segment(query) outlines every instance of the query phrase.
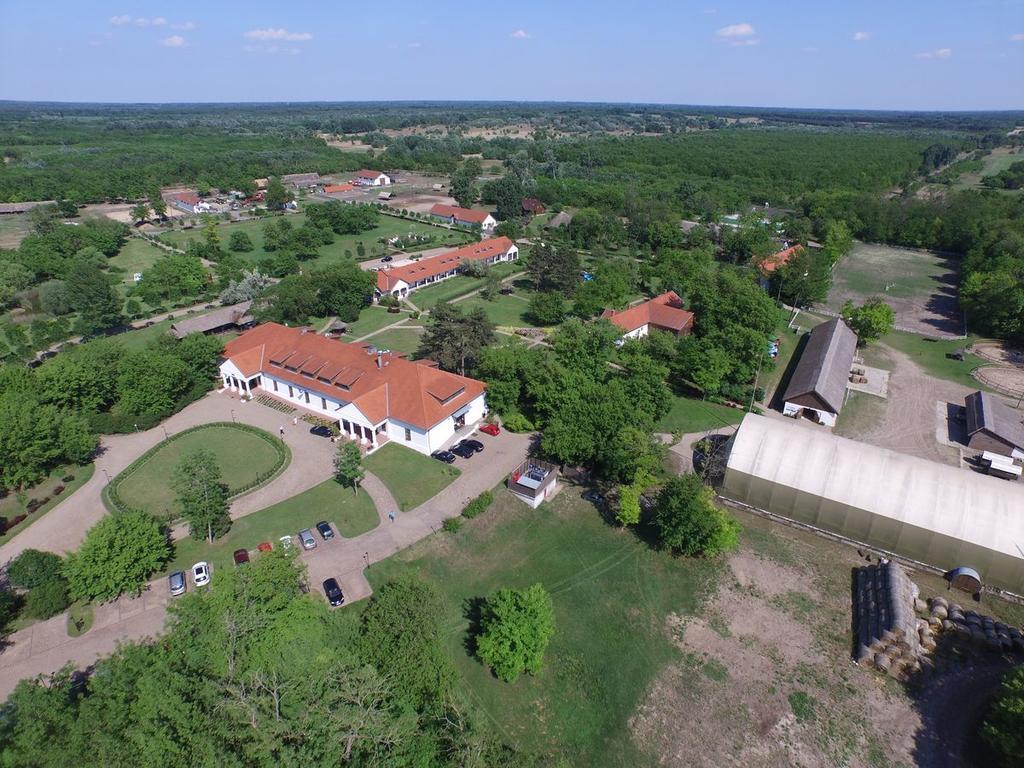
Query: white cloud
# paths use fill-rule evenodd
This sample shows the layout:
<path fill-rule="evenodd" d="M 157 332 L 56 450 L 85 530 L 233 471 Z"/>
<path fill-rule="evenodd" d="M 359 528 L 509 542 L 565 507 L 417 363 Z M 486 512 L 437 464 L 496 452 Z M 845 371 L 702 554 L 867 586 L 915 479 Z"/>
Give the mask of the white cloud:
<path fill-rule="evenodd" d="M 286 55 L 297 55 L 302 53 L 302 49 L 294 46 L 262 45 L 247 45 L 243 46 L 243 50 L 247 52 L 271 55 L 283 54 Z"/>
<path fill-rule="evenodd" d="M 111 17 L 109 21 L 111 24 L 117 26 L 121 26 L 129 24 L 132 22 L 132 17 L 128 14 Z"/>
<path fill-rule="evenodd" d="M 419 48 L 421 47 L 421 43 L 419 42 L 411 42 L 406 46 L 409 48 Z"/>
<path fill-rule="evenodd" d="M 919 59 L 949 59 L 952 55 L 952 49 L 948 48 L 941 48 L 933 51 L 924 52 L 916 54 L 915 57 Z"/>
<path fill-rule="evenodd" d="M 715 34 L 715 39 L 720 42 L 724 42 L 733 47 L 752 46 L 759 44 L 760 40 L 756 35 L 756 29 L 750 23 L 740 23 L 725 26 L 717 30 Z"/>
<path fill-rule="evenodd" d="M 155 17 L 149 20 L 149 24 L 153 26 L 163 26 L 167 24 L 166 18 L 162 17 Z"/>
<path fill-rule="evenodd" d="M 510 34 L 510 37 L 517 39 L 526 39 L 530 37 L 526 30 L 522 29 L 517 29 Z"/>
<path fill-rule="evenodd" d="M 180 30 L 187 31 L 195 29 L 196 26 L 194 22 L 190 21 L 184 22 L 171 24 L 171 27 L 176 30 Z"/>
<path fill-rule="evenodd" d="M 1010 36 L 1010 41 L 1019 42 L 1024 41 L 1024 33 L 1017 33 Z"/>
<path fill-rule="evenodd" d="M 149 18 L 145 17 L 133 17 L 128 14 L 122 14 L 110 18 L 110 23 L 115 26 L 126 26 L 131 25 L 141 28 L 153 26 L 154 27 L 165 26 L 168 22 L 166 18 L 161 16 L 153 17 Z"/>
<path fill-rule="evenodd" d="M 187 43 L 184 37 L 177 35 L 173 35 L 159 41 L 161 46 L 174 48 L 187 47 Z"/>
<path fill-rule="evenodd" d="M 870 33 L 863 31 L 856 31 L 851 38 L 855 41 L 860 42 L 866 41 L 870 39 Z"/>
<path fill-rule="evenodd" d="M 313 34 L 308 32 L 291 32 L 283 28 L 261 28 L 250 30 L 245 33 L 246 38 L 257 40 L 279 40 L 296 42 L 303 41 L 307 41 L 313 39 Z"/>

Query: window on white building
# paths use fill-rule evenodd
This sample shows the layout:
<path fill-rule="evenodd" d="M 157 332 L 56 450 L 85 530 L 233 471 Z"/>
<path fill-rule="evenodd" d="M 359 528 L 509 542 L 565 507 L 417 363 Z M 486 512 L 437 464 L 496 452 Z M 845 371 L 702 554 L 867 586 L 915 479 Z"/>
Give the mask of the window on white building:
<path fill-rule="evenodd" d="M 405 428 L 404 433 L 405 431 L 405 440 L 407 441 L 411 441 L 411 431 L 409 428 Z"/>

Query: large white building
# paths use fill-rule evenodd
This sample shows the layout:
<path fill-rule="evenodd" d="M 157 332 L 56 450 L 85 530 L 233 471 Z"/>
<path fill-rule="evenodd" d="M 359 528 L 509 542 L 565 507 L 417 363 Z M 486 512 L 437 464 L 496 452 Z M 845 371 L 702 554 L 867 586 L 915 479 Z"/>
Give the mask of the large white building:
<path fill-rule="evenodd" d="M 978 571 L 986 583 L 1024 595 L 1024 489 L 1019 482 L 1008 481 L 835 436 L 831 432 L 777 418 L 746 414 L 734 438 L 720 495 L 949 571 L 963 565 Z"/>
<path fill-rule="evenodd" d="M 353 184 L 361 186 L 388 186 L 392 184 L 392 178 L 383 172 L 363 169 L 357 172 L 353 180 Z"/>
<path fill-rule="evenodd" d="M 438 450 L 460 430 L 478 424 L 486 414 L 485 385 L 480 381 L 440 370 L 430 361 L 412 361 L 368 344 L 345 343 L 317 335 L 311 330 L 266 323 L 246 332 L 226 344 L 220 373 L 224 387 L 246 395 L 261 391 L 336 423 L 342 434 L 358 440 L 371 450 L 390 440 L 425 454 Z"/>
<path fill-rule="evenodd" d="M 519 251 L 517 246 L 507 237 L 499 237 L 471 244 L 440 255 L 421 259 L 400 266 L 383 268 L 377 271 L 377 296 L 391 295 L 400 298 L 417 289 L 454 276 L 460 273 L 462 262 L 475 261 L 490 265 L 517 260 Z"/>

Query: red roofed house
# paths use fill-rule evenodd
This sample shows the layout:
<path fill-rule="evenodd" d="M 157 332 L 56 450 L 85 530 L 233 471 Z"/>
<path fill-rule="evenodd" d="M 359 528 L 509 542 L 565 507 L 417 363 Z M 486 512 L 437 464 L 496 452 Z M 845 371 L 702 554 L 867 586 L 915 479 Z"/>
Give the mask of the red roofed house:
<path fill-rule="evenodd" d="M 193 192 L 179 192 L 173 194 L 168 197 L 168 201 L 174 207 L 187 213 L 197 214 L 211 211 L 211 206 L 208 202 L 201 200 L 197 194 Z"/>
<path fill-rule="evenodd" d="M 491 214 L 484 211 L 480 211 L 442 204 L 434 204 L 430 211 L 431 216 L 445 221 L 449 223 L 464 226 L 480 225 L 481 231 L 489 234 L 498 224 Z"/>
<path fill-rule="evenodd" d="M 772 273 L 777 269 L 787 264 L 793 256 L 803 251 L 803 246 L 798 244 L 771 255 L 764 257 L 758 264 L 759 269 L 763 274 L 768 275 Z"/>
<path fill-rule="evenodd" d="M 390 176 L 379 171 L 363 169 L 357 172 L 353 180 L 353 184 L 360 186 L 388 186 L 392 184 L 392 180 Z"/>
<path fill-rule="evenodd" d="M 480 261 L 490 264 L 512 261 L 518 259 L 518 247 L 507 237 L 498 237 L 471 244 L 437 256 L 422 259 L 402 265 L 378 270 L 376 293 L 378 297 L 389 294 L 399 298 L 405 297 L 409 292 L 459 274 L 461 264 L 465 261 Z"/>
<path fill-rule="evenodd" d="M 335 422 L 342 433 L 362 442 L 371 450 L 390 440 L 427 454 L 440 449 L 459 429 L 477 424 L 486 415 L 485 383 L 440 370 L 431 361 L 413 361 L 367 344 L 347 343 L 323 337 L 308 329 L 265 323 L 227 342 L 219 372 L 225 387 L 245 395 L 262 390 L 286 402 Z"/>
<path fill-rule="evenodd" d="M 692 331 L 695 315 L 684 309 L 680 297 L 671 290 L 647 301 L 620 311 L 605 309 L 601 316 L 609 320 L 624 331 L 622 340 L 647 336 L 651 328 L 657 329 L 679 335 L 687 335 Z"/>
<path fill-rule="evenodd" d="M 331 184 L 324 186 L 323 191 L 326 194 L 338 194 L 353 191 L 355 188 L 353 184 Z"/>

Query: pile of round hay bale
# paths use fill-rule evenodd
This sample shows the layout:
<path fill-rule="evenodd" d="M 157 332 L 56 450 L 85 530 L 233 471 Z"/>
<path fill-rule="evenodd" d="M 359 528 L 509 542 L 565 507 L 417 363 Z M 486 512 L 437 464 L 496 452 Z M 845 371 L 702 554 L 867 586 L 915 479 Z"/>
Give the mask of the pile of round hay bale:
<path fill-rule="evenodd" d="M 927 604 L 929 616 L 926 620 L 922 620 L 927 629 L 934 650 L 934 635 L 939 632 L 953 635 L 963 643 L 968 643 L 980 649 L 985 649 L 996 652 L 1009 652 L 1024 653 L 1024 634 L 1019 628 L 1009 626 L 988 616 L 979 614 L 971 609 L 965 610 L 958 604 L 948 602 L 944 597 L 932 597 Z"/>

